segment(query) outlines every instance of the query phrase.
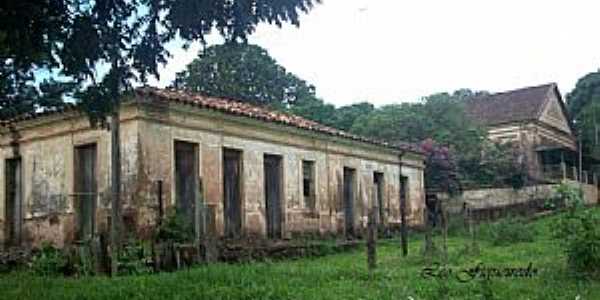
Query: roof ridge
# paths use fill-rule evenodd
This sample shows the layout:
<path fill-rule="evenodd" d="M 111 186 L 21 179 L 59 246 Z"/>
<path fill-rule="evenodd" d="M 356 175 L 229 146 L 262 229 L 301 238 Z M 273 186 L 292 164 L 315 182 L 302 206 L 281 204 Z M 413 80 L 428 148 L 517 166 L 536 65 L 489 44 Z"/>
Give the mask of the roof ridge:
<path fill-rule="evenodd" d="M 509 90 L 493 93 L 492 93 L 488 96 L 493 96 L 498 95 L 507 94 L 524 91 L 526 90 L 542 88 L 548 88 L 555 87 L 558 85 L 554 82 L 550 82 L 545 84 L 535 85 Z"/>
<path fill-rule="evenodd" d="M 136 93 L 149 94 L 165 99 L 219 111 L 230 114 L 252 118 L 263 121 L 277 123 L 302 129 L 332 135 L 385 147 L 421 153 L 418 146 L 407 142 L 397 143 L 392 143 L 357 135 L 338 129 L 317 122 L 291 113 L 274 110 L 259 105 L 228 98 L 207 96 L 200 93 L 187 91 L 179 89 L 162 89 L 154 87 L 142 87 L 134 89 Z"/>

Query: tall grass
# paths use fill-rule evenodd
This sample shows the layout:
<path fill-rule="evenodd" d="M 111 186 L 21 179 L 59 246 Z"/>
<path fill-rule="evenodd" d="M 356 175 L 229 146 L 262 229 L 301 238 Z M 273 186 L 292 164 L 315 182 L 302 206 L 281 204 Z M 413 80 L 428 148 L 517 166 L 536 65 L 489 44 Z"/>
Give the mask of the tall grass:
<path fill-rule="evenodd" d="M 305 258 L 291 261 L 267 262 L 240 264 L 217 264 L 201 266 L 179 272 L 112 278 L 94 277 L 75 279 L 59 277 L 41 277 L 23 271 L 0 275 L 0 299 L 185 299 L 439 299 L 441 288 L 452 299 L 481 299 L 491 295 L 498 299 L 574 299 L 578 296 L 582 299 L 600 299 L 600 281 L 573 279 L 566 270 L 566 258 L 557 241 L 552 238 L 549 229 L 555 217 L 538 220 L 530 225 L 539 235 L 531 242 L 512 243 L 499 247 L 487 238 L 482 238 L 480 256 L 465 255 L 460 251 L 469 240 L 463 236 L 451 236 L 448 241 L 450 262 L 448 267 L 457 270 L 472 268 L 479 264 L 488 267 L 524 267 L 530 263 L 539 270 L 537 276 L 530 278 L 491 278 L 487 283 L 477 279 L 462 284 L 452 276 L 443 282 L 439 279 L 422 277 L 424 265 L 420 250 L 423 241 L 420 235 L 411 236 L 408 257 L 402 257 L 399 240 L 379 240 L 378 265 L 372 277 L 367 273 L 366 250 L 362 248 L 350 252 L 315 258 Z M 594 209 L 593 213 L 600 214 L 600 209 Z M 440 237 L 436 236 L 435 242 L 440 243 Z"/>

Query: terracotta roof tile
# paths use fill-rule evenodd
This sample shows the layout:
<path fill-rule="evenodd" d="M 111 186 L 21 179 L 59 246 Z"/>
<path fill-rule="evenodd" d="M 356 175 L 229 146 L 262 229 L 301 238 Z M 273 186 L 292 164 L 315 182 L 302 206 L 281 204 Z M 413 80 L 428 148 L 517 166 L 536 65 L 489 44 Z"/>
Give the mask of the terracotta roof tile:
<path fill-rule="evenodd" d="M 162 100 L 179 102 L 203 108 L 216 110 L 224 113 L 252 118 L 267 122 L 277 123 L 298 128 L 354 140 L 391 148 L 413 152 L 422 153 L 418 146 L 408 143 L 389 143 L 352 134 L 294 115 L 274 111 L 261 107 L 242 102 L 226 99 L 205 96 L 180 90 L 170 90 L 145 87 L 136 89 L 136 93 L 143 97 L 151 96 Z"/>
<path fill-rule="evenodd" d="M 37 112 L 31 113 L 22 114 L 12 118 L 3 120 L 0 120 L 0 127 L 6 127 L 14 123 L 27 120 L 35 119 L 46 116 L 64 113 L 77 110 L 77 106 L 72 103 L 64 103 L 64 105 L 60 107 L 50 108 Z"/>

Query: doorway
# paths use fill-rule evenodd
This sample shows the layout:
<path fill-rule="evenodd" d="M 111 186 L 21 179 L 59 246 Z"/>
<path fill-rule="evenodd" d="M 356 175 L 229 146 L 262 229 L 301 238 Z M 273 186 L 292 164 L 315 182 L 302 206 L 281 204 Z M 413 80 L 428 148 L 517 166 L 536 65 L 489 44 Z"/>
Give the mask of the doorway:
<path fill-rule="evenodd" d="M 381 227 L 384 223 L 385 219 L 385 210 L 384 187 L 384 173 L 378 172 L 374 172 L 374 183 L 375 187 L 374 196 L 376 201 L 374 202 L 377 206 L 378 222 Z"/>
<path fill-rule="evenodd" d="M 272 155 L 264 154 L 264 188 L 266 207 L 266 214 L 267 236 L 270 238 L 278 239 L 282 237 L 282 164 L 282 157 L 278 155 Z"/>
<path fill-rule="evenodd" d="M 354 194 L 355 170 L 351 168 L 344 167 L 343 174 L 343 192 L 345 224 L 346 237 L 352 237 L 355 235 L 354 222 L 354 200 L 355 196 Z"/>
<path fill-rule="evenodd" d="M 75 147 L 75 205 L 77 213 L 77 222 L 78 226 L 77 235 L 78 240 L 87 240 L 92 238 L 95 230 L 95 220 L 96 210 L 97 188 L 96 170 L 97 150 L 96 144 L 90 144 L 86 145 Z"/>
<path fill-rule="evenodd" d="M 242 227 L 242 205 L 241 201 L 242 187 L 241 177 L 242 171 L 242 151 L 231 149 L 223 149 L 223 178 L 224 204 L 225 236 L 229 238 L 241 237 Z"/>
<path fill-rule="evenodd" d="M 199 181 L 198 168 L 198 145 L 199 144 L 179 141 L 175 141 L 175 193 L 176 211 L 178 215 L 182 216 L 190 229 L 195 225 L 195 220 L 196 204 L 198 197 L 198 185 Z"/>
<path fill-rule="evenodd" d="M 19 246 L 21 241 L 22 221 L 22 190 L 21 161 L 19 157 L 14 159 L 7 159 L 5 162 L 5 179 L 6 177 L 5 186 L 6 195 L 5 210 L 5 220 L 6 228 L 5 233 L 6 235 L 5 242 L 7 246 Z"/>

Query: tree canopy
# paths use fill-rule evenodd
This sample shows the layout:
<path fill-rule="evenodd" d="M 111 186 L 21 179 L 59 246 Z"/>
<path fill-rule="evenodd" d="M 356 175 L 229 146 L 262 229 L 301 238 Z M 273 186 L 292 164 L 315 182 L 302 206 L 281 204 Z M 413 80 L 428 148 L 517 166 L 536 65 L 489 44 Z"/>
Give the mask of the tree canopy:
<path fill-rule="evenodd" d="M 422 98 L 419 102 L 386 105 L 376 109 L 370 113 L 361 116 L 354 121 L 350 132 L 392 142 L 406 141 L 419 144 L 426 151 L 428 168 L 426 179 L 428 186 L 440 189 L 447 189 L 452 192 L 457 190 L 456 179 L 467 184 L 483 185 L 505 185 L 518 186 L 522 184 L 520 180 L 523 170 L 516 168 L 516 159 L 512 145 L 501 145 L 488 140 L 485 129 L 470 120 L 466 115 L 464 109 L 468 100 L 480 93 L 464 89 L 450 93 L 439 93 Z"/>
<path fill-rule="evenodd" d="M 595 72 L 590 73 L 579 79 L 574 89 L 567 96 L 567 103 L 575 128 L 576 132 L 579 136 L 582 142 L 582 151 L 585 159 L 593 158 L 600 159 L 600 70 Z"/>
<path fill-rule="evenodd" d="M 313 101 L 316 97 L 314 87 L 288 71 L 271 57 L 266 50 L 256 45 L 232 42 L 221 45 L 211 46 L 201 51 L 198 57 L 187 66 L 185 71 L 178 73 L 173 86 L 183 88 L 210 96 L 224 97 L 258 104 L 284 108 L 290 107 L 297 103 Z"/>
<path fill-rule="evenodd" d="M 111 147 L 111 252 L 111 273 L 117 274 L 117 254 L 120 248 L 121 170 L 119 126 L 119 109 L 123 96 L 137 83 L 146 83 L 149 76 L 159 77 L 159 65 L 166 63 L 169 54 L 166 48 L 167 42 L 179 39 L 187 43 L 198 41 L 204 42 L 204 35 L 216 30 L 230 43 L 246 40 L 247 35 L 251 34 L 259 23 L 270 23 L 280 26 L 284 23 L 299 25 L 299 14 L 307 11 L 320 0 L 221 0 L 208 1 L 187 0 L 17 0 L 0 1 L 0 82 L 0 108 L 2 117 L 38 109 L 41 102 L 29 104 L 23 100 L 33 99 L 42 93 L 37 83 L 36 72 L 43 68 L 53 76 L 55 71 L 63 80 L 58 87 L 69 88 L 62 91 L 55 87 L 48 89 L 56 99 L 62 100 L 62 94 L 67 93 L 81 103 L 80 107 L 89 115 L 92 125 L 105 123 L 106 117 L 110 115 Z"/>
<path fill-rule="evenodd" d="M 169 53 L 164 46 L 170 41 L 179 39 L 187 43 L 194 41 L 204 41 L 204 36 L 215 29 L 229 42 L 246 40 L 247 35 L 251 34 L 259 23 L 270 23 L 280 26 L 284 23 L 299 25 L 299 15 L 310 10 L 320 0 L 293 0 L 289 1 L 267 0 L 236 1 L 156 0 L 99 0 L 95 1 L 49 0 L 40 1 L 28 0 L 16 1 L 10 0 L 0 3 L 0 59 L 1 109 L 14 110 L 15 105 L 20 105 L 22 99 L 29 99 L 41 93 L 35 71 L 42 69 L 56 69 L 63 82 L 75 83 L 69 91 L 73 97 L 84 102 L 83 106 L 94 119 L 100 118 L 113 108 L 123 92 L 127 91 L 136 82 L 146 82 L 148 76 L 158 76 L 158 65 L 165 63 Z M 32 105 L 28 104 L 18 111 L 32 109 Z M 56 92 L 56 88 L 49 90 Z"/>

